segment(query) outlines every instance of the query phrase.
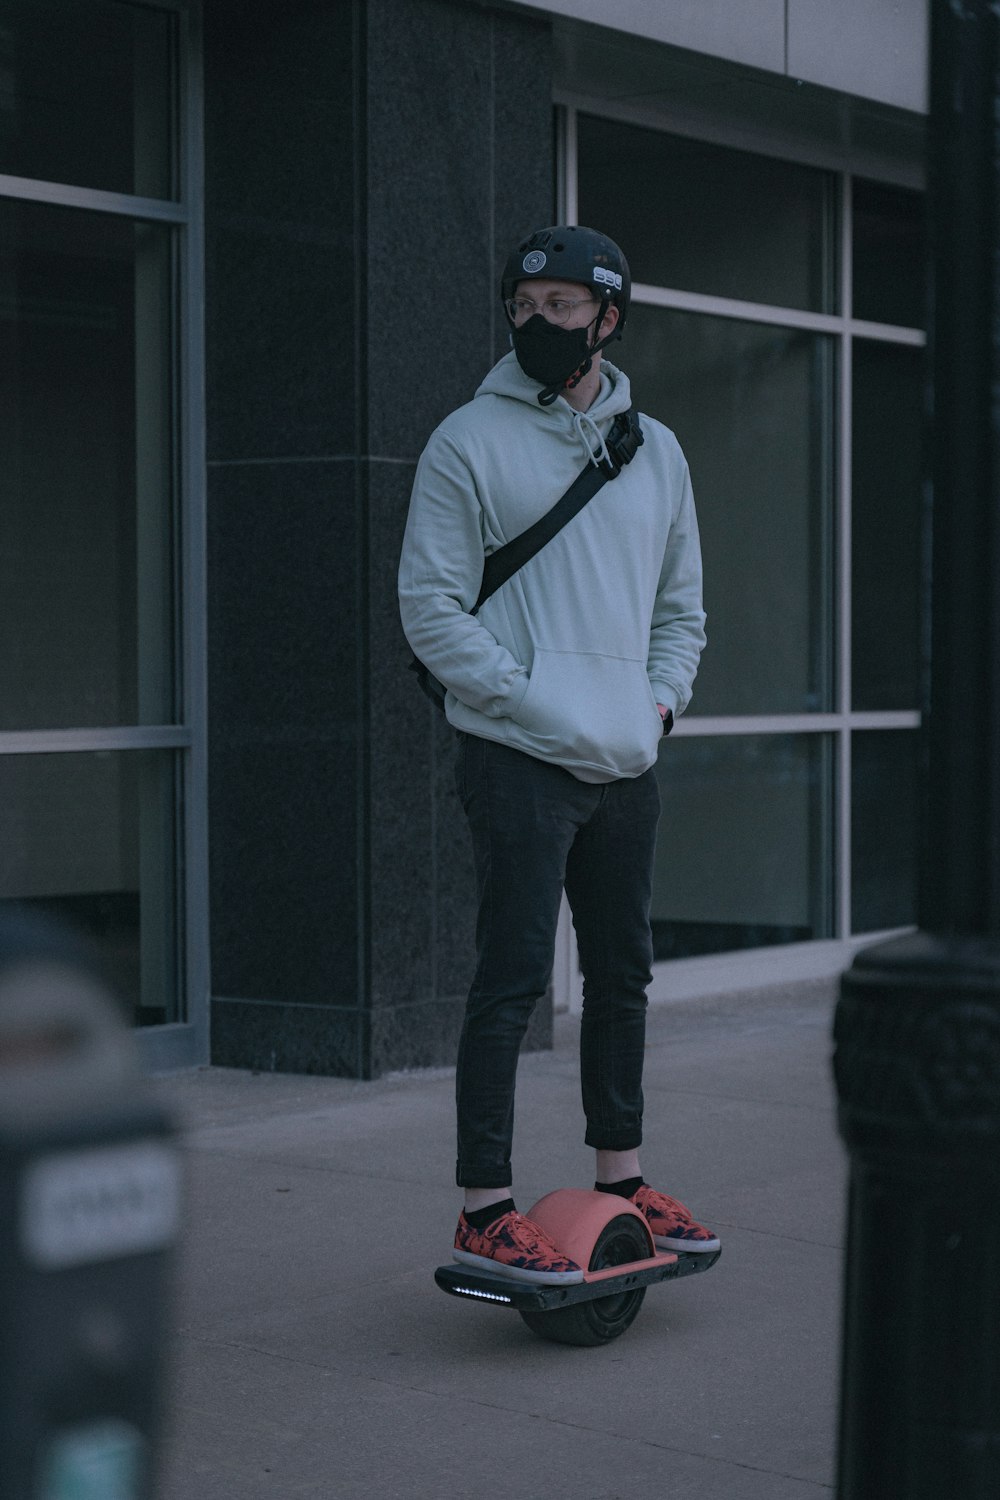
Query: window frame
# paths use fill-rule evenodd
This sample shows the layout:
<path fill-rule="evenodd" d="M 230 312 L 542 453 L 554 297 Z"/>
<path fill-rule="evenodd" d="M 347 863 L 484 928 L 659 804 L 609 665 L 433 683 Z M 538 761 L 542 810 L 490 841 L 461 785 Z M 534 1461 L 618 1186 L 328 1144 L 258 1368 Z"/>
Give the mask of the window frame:
<path fill-rule="evenodd" d="M 53 754 L 77 752 L 167 750 L 176 754 L 179 894 L 176 935 L 183 992 L 178 998 L 181 1020 L 135 1030 L 143 1065 L 152 1070 L 183 1068 L 207 1061 L 209 1053 L 209 971 L 207 807 L 206 600 L 205 486 L 204 203 L 201 0 L 128 0 L 132 4 L 175 14 L 177 29 L 177 197 L 168 199 L 150 198 L 0 173 L 0 197 L 101 213 L 174 226 L 176 233 L 176 413 L 174 418 L 175 476 L 174 516 L 178 531 L 176 672 L 179 682 L 176 724 L 0 732 L 0 755 Z"/>
<path fill-rule="evenodd" d="M 919 708 L 879 712 L 851 710 L 852 580 L 852 357 L 855 338 L 925 349 L 926 330 L 853 317 L 853 179 L 857 176 L 919 191 L 924 187 L 922 164 L 862 156 L 853 161 L 842 151 L 825 153 L 817 144 L 775 139 L 763 131 L 759 137 L 722 119 L 694 120 L 652 107 L 588 98 L 561 90 L 556 91 L 557 219 L 570 225 L 578 222 L 577 116 L 582 113 L 820 168 L 835 175 L 840 311 L 834 314 L 802 311 L 638 283 L 631 288 L 634 303 L 829 335 L 835 341 L 834 528 L 834 710 L 829 712 L 777 715 L 683 716 L 672 731 L 675 737 L 794 734 L 830 734 L 834 744 L 834 813 L 832 869 L 835 935 L 832 939 L 664 961 L 655 964 L 649 1000 L 661 1001 L 768 984 L 827 978 L 841 972 L 857 948 L 913 928 L 861 933 L 852 932 L 851 819 L 852 736 L 869 731 L 917 731 L 923 722 Z M 567 910 L 561 914 L 555 977 L 556 1001 L 577 1012 L 582 1004 L 582 987 Z"/>

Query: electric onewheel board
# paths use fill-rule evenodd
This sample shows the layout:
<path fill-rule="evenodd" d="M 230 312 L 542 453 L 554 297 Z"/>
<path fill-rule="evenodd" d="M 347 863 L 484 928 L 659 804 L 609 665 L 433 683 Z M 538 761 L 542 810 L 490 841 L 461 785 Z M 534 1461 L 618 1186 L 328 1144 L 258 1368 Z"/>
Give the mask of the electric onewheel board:
<path fill-rule="evenodd" d="M 583 1282 L 566 1285 L 539 1285 L 456 1263 L 437 1268 L 434 1280 L 442 1290 L 461 1298 L 515 1308 L 532 1331 L 546 1340 L 590 1347 L 608 1342 L 624 1333 L 637 1315 L 649 1285 L 709 1270 L 718 1260 L 721 1252 L 668 1252 L 656 1250 L 647 1221 L 633 1204 L 609 1194 L 579 1189 L 561 1189 L 547 1194 L 525 1215 L 540 1225 L 564 1254 L 586 1269 Z"/>

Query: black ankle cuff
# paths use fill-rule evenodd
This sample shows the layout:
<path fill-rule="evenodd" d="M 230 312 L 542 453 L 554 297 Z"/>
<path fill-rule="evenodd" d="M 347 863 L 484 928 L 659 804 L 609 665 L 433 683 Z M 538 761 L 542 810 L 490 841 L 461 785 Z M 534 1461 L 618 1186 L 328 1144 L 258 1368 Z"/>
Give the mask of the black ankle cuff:
<path fill-rule="evenodd" d="M 480 1233 L 484 1232 L 489 1226 L 502 1216 L 515 1210 L 515 1203 L 512 1197 L 490 1206 L 473 1212 L 464 1211 L 464 1217 L 471 1227 Z"/>
<path fill-rule="evenodd" d="M 629 1199 L 645 1184 L 642 1175 L 608 1184 L 595 1183 L 595 1191 L 615 1194 Z"/>

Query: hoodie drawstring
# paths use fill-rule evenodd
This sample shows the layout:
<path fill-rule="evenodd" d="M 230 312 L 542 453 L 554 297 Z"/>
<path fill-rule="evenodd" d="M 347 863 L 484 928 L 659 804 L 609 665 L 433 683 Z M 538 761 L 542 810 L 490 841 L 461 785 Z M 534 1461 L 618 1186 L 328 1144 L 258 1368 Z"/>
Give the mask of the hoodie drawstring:
<path fill-rule="evenodd" d="M 610 455 L 604 438 L 597 424 L 587 413 L 574 411 L 573 416 L 574 428 L 588 459 L 596 467 L 604 461 L 611 462 Z M 595 441 L 597 446 L 595 451 Z"/>

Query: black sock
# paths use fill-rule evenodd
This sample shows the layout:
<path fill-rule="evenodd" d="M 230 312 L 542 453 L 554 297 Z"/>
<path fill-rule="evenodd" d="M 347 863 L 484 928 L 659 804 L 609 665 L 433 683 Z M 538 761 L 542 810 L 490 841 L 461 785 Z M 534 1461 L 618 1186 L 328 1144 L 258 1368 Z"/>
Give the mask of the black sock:
<path fill-rule="evenodd" d="M 464 1216 L 467 1222 L 478 1232 L 482 1233 L 501 1216 L 515 1210 L 515 1204 L 513 1198 L 509 1198 L 500 1202 L 472 1212 L 464 1211 Z"/>
<path fill-rule="evenodd" d="M 600 1192 L 611 1193 L 630 1199 L 640 1187 L 644 1185 L 644 1180 L 641 1175 L 614 1183 L 607 1184 L 595 1183 L 595 1190 Z"/>

